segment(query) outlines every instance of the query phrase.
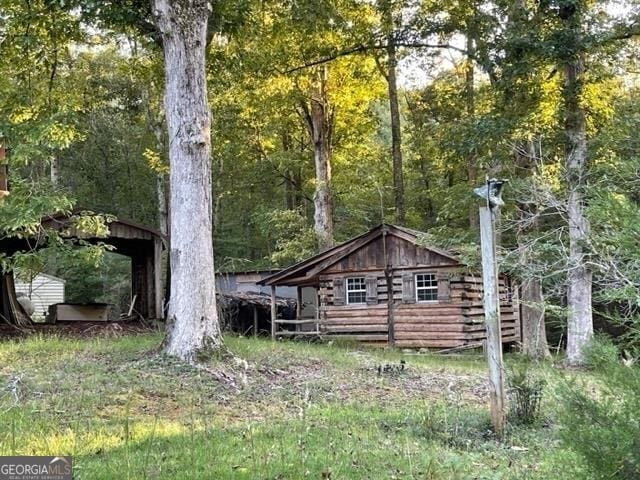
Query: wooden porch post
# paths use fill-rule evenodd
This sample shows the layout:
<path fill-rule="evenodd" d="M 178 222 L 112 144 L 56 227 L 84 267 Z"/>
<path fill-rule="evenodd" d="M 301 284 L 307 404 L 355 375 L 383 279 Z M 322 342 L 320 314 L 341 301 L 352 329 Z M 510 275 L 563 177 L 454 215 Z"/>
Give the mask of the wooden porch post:
<path fill-rule="evenodd" d="M 274 341 L 276 337 L 276 321 L 277 315 L 276 292 L 276 286 L 272 284 L 271 289 L 271 337 Z"/>
<path fill-rule="evenodd" d="M 258 312 L 257 307 L 255 304 L 253 307 L 253 336 L 256 337 L 258 336 Z"/>
<path fill-rule="evenodd" d="M 153 275 L 153 290 L 154 314 L 153 318 L 158 319 L 164 319 L 162 282 L 161 277 L 161 269 L 162 263 L 161 259 L 162 251 L 162 241 L 157 238 L 154 241 L 154 246 L 153 265 L 152 269 Z"/>
<path fill-rule="evenodd" d="M 301 320 L 302 316 L 302 287 L 299 286 L 295 289 L 297 290 L 296 305 L 296 320 Z M 296 324 L 296 330 L 300 330 L 300 324 Z"/>

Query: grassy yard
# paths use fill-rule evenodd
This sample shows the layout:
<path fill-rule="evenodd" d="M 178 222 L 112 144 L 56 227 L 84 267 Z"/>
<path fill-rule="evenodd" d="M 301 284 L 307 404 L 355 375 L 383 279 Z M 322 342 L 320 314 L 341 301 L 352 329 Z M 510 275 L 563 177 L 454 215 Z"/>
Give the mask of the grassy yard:
<path fill-rule="evenodd" d="M 110 338 L 102 337 L 85 340 L 44 336 L 0 343 L 0 455 L 74 455 L 76 479 L 476 479 L 587 479 L 578 457 L 560 446 L 554 421 L 553 387 L 562 375 L 548 365 L 538 366 L 537 371 L 548 383 L 543 404 L 543 422 L 533 427 L 511 426 L 502 442 L 490 434 L 484 364 L 479 355 L 450 358 L 408 355 L 395 352 L 336 345 L 320 345 L 227 337 L 227 345 L 243 362 L 214 360 L 201 369 L 183 365 L 157 354 L 160 335 L 144 334 Z M 391 365 L 390 371 L 378 374 L 378 366 Z M 400 358 L 405 358 L 405 370 L 400 371 Z M 518 359 L 507 357 L 511 365 Z"/>

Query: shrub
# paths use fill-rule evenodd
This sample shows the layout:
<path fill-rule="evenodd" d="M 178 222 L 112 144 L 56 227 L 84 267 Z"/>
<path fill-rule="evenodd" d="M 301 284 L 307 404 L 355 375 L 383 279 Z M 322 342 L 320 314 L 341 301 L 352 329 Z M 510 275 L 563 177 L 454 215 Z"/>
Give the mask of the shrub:
<path fill-rule="evenodd" d="M 561 385 L 559 394 L 560 406 L 559 417 L 561 438 L 564 444 L 582 456 L 592 472 L 592 478 L 629 480 L 640 478 L 640 368 L 626 366 L 616 360 L 610 360 L 612 349 L 593 346 L 592 353 L 599 349 L 599 366 L 596 372 L 597 385 L 588 385 L 583 381 L 568 381 Z"/>
<path fill-rule="evenodd" d="M 512 369 L 507 377 L 510 398 L 509 407 L 509 419 L 514 423 L 529 425 L 534 423 L 539 419 L 540 413 L 540 407 L 545 381 L 531 372 L 527 365 Z"/>
<path fill-rule="evenodd" d="M 585 347 L 583 351 L 584 363 L 585 366 L 591 369 L 602 369 L 609 365 L 616 364 L 619 357 L 619 350 L 610 337 L 605 335 L 598 335 L 593 338 Z"/>

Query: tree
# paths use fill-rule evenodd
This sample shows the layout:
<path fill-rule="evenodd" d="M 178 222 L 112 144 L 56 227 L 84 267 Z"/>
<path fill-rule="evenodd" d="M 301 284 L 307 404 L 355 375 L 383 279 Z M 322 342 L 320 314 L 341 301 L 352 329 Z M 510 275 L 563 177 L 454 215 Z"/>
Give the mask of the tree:
<path fill-rule="evenodd" d="M 165 107 L 169 138 L 170 179 L 171 291 L 168 319 L 171 325 L 164 350 L 169 354 L 193 363 L 199 355 L 223 346 L 216 308 L 212 232 L 212 216 L 210 116 L 207 101 L 207 88 L 205 70 L 205 51 L 207 43 L 208 0 L 154 0 L 156 24 L 161 35 L 165 62 Z"/>
<path fill-rule="evenodd" d="M 567 306 L 568 310 L 567 325 L 567 359 L 570 364 L 578 364 L 582 362 L 582 350 L 593 335 L 592 296 L 592 270 L 589 262 L 586 244 L 591 230 L 585 212 L 585 193 L 587 169 L 587 148 L 586 115 L 581 102 L 583 84 L 584 56 L 582 41 L 582 25 L 585 6 L 582 1 L 570 1 L 562 5 L 558 13 L 561 20 L 567 43 L 561 66 L 564 79 L 563 91 L 564 127 L 566 151 L 565 170 L 568 194 L 567 205 L 567 216 L 569 236 L 568 280 Z"/>
<path fill-rule="evenodd" d="M 319 250 L 323 252 L 334 245 L 333 208 L 333 202 L 331 190 L 331 160 L 332 140 L 334 124 L 333 110 L 330 104 L 327 89 L 327 68 L 326 65 L 319 67 L 316 80 L 311 83 L 311 90 L 308 101 L 302 98 L 299 103 L 301 115 L 308 130 L 312 145 L 315 169 L 315 190 L 313 198 L 314 204 L 314 229 L 317 237 Z"/>
<path fill-rule="evenodd" d="M 404 225 L 406 221 L 406 216 L 403 169 L 402 141 L 400 109 L 398 97 L 397 74 L 397 66 L 398 58 L 396 45 L 397 25 L 398 21 L 397 17 L 401 17 L 401 13 L 396 12 L 396 6 L 392 0 L 381 0 L 379 4 L 382 20 L 382 24 L 386 37 L 387 69 L 381 68 L 381 73 L 387 81 L 391 131 L 391 147 L 395 214 L 395 224 Z"/>

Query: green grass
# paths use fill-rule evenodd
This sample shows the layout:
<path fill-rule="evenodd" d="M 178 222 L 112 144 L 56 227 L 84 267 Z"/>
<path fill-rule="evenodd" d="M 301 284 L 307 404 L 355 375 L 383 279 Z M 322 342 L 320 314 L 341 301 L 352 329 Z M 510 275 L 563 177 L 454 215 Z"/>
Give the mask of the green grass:
<path fill-rule="evenodd" d="M 0 343 L 0 455 L 73 455 L 75 478 L 80 479 L 441 479 L 571 479 L 588 478 L 574 454 L 560 448 L 553 423 L 554 403 L 551 392 L 543 403 L 545 423 L 531 427 L 510 426 L 502 442 L 491 434 L 487 410 L 484 362 L 478 354 L 458 357 L 408 356 L 396 351 L 228 337 L 225 342 L 234 354 L 250 363 L 247 371 L 240 363 L 213 361 L 201 370 L 175 361 L 156 353 L 162 337 L 149 335 L 81 340 L 53 337 L 38 337 Z M 401 357 L 407 362 L 404 372 L 378 376 L 377 365 L 398 365 Z M 560 376 L 545 364 L 536 369 L 552 385 Z"/>

